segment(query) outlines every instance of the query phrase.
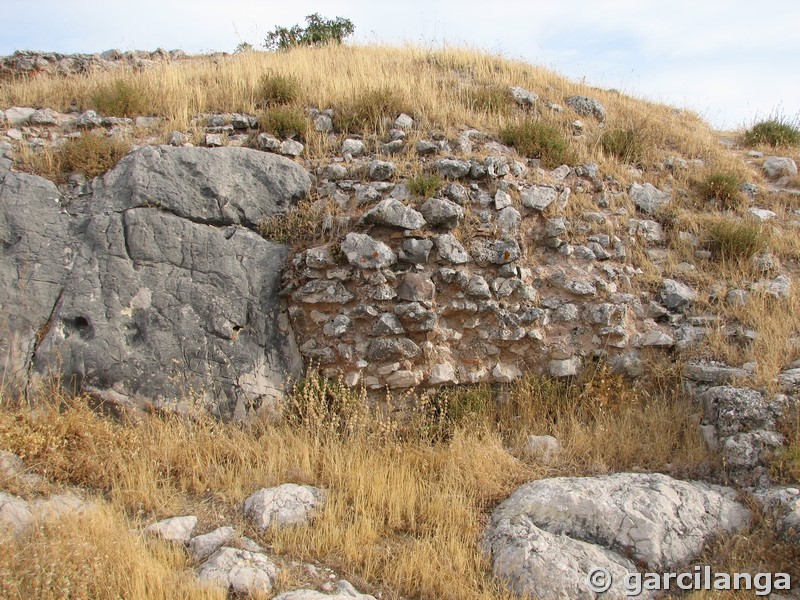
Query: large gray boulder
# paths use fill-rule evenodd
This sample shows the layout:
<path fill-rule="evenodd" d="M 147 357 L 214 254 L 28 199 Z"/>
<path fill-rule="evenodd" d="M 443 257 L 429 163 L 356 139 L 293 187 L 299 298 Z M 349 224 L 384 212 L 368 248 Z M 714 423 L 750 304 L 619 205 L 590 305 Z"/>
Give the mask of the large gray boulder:
<path fill-rule="evenodd" d="M 47 331 L 55 305 L 63 293 L 64 283 L 73 267 L 75 251 L 69 231 L 73 219 L 61 209 L 59 192 L 53 183 L 40 177 L 16 172 L 7 172 L 0 180 L 0 313 L 4 314 L 0 322 L 0 358 L 3 364 L 5 381 L 10 390 L 25 391 L 32 368 L 32 359 L 43 336 Z"/>
<path fill-rule="evenodd" d="M 244 512 L 258 530 L 268 530 L 271 526 L 278 527 L 307 524 L 318 510 L 324 505 L 327 495 L 325 490 L 311 486 L 287 483 L 276 487 L 259 490 L 247 498 L 244 503 Z"/>
<path fill-rule="evenodd" d="M 669 570 L 696 558 L 707 540 L 717 533 L 736 531 L 749 523 L 750 512 L 736 501 L 734 489 L 697 482 L 679 481 L 662 474 L 642 474 L 620 473 L 601 477 L 563 477 L 539 480 L 520 487 L 494 511 L 488 533 L 489 540 L 510 523 L 529 521 L 538 528 L 555 535 L 564 535 L 576 540 L 599 545 L 606 549 L 628 556 L 659 570 Z"/>
<path fill-rule="evenodd" d="M 0 186 L 0 305 L 7 316 L 0 351 L 17 390 L 54 375 L 72 389 L 93 393 L 106 403 L 123 408 L 180 408 L 198 402 L 224 417 L 244 418 L 251 410 L 271 408 L 282 395 L 288 376 L 300 377 L 303 366 L 278 292 L 280 273 L 289 248 L 267 241 L 249 229 L 265 218 L 288 209 L 309 190 L 310 178 L 298 165 L 280 157 L 243 148 L 204 149 L 200 148 L 143 147 L 127 156 L 116 168 L 94 182 L 94 193 L 65 205 L 52 183 L 37 177 L 9 172 Z"/>
<path fill-rule="evenodd" d="M 621 598 L 625 596 L 624 580 L 628 573 L 637 572 L 633 562 L 616 553 L 594 544 L 547 532 L 536 526 L 531 518 L 523 513 L 493 518 L 491 527 L 484 541 L 484 550 L 492 556 L 493 574 L 504 581 L 510 590 L 520 595 L 527 595 L 544 600 L 559 600 L 567 598 L 578 600 L 593 600 L 599 596 L 590 587 L 588 577 L 593 570 L 601 569 L 610 574 L 613 583 L 608 592 L 610 598 Z"/>
<path fill-rule="evenodd" d="M 141 207 L 153 207 L 196 223 L 216 225 L 241 225 L 255 227 L 265 219 L 290 208 L 307 194 L 311 184 L 310 177 L 304 169 L 292 161 L 276 155 L 238 147 L 221 148 L 213 151 L 196 147 L 145 146 L 131 153 L 97 183 L 92 203 L 102 204 L 105 209 L 120 210 Z"/>

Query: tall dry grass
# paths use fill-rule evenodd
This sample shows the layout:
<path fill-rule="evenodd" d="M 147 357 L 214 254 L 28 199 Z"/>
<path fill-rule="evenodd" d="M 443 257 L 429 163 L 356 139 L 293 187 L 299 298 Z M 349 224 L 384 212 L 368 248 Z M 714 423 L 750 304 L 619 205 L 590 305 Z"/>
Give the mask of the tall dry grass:
<path fill-rule="evenodd" d="M 392 47 L 375 45 L 293 49 L 289 52 L 249 52 L 223 57 L 199 57 L 176 63 L 161 63 L 143 71 L 99 72 L 80 77 L 16 79 L 0 88 L 0 106 L 46 106 L 62 111 L 92 109 L 104 90 L 115 89 L 121 80 L 145 99 L 149 112 L 166 118 L 165 129 L 187 129 L 198 112 L 255 112 L 265 105 L 264 75 L 289 78 L 293 83 L 291 106 L 338 109 L 344 117 L 357 110 L 368 110 L 379 100 L 393 109 L 409 111 L 423 128 L 450 129 L 472 127 L 495 133 L 507 125 L 533 118 L 561 130 L 582 159 L 598 160 L 606 172 L 627 175 L 618 158 L 603 151 L 600 140 L 603 130 L 592 118 L 584 118 L 584 135 L 573 140 L 571 122 L 577 117 L 571 111 L 555 112 L 546 103 L 562 104 L 571 95 L 588 95 L 602 102 L 608 113 L 606 128 L 629 131 L 640 140 L 641 156 L 637 157 L 643 165 L 659 161 L 671 153 L 690 158 L 701 158 L 724 169 L 728 161 L 709 127 L 695 114 L 628 96 L 615 91 L 587 87 L 539 66 L 469 49 L 434 50 L 416 47 Z M 542 100 L 534 110 L 516 109 L 506 90 L 511 86 L 523 86 L 539 95 Z M 494 90 L 489 101 L 483 99 L 487 90 Z"/>
<path fill-rule="evenodd" d="M 4 569 L 10 585 L 31 590 L 31 577 L 53 561 L 60 576 L 86 582 L 85 572 L 97 574 L 95 598 L 159 597 L 158 586 L 136 597 L 110 566 L 107 578 L 82 559 L 60 561 L 59 551 L 68 557 L 77 543 L 83 556 L 103 555 L 109 538 L 158 519 L 179 514 L 198 514 L 201 532 L 222 524 L 231 524 L 270 547 L 279 556 L 319 561 L 375 589 L 391 590 L 410 598 L 510 598 L 491 574 L 479 544 L 489 510 L 522 482 L 544 476 L 594 474 L 637 468 L 662 470 L 685 476 L 706 474 L 710 460 L 698 433 L 698 410 L 676 394 L 644 392 L 601 370 L 585 381 L 568 384 L 532 378 L 502 391 L 499 404 L 490 387 L 443 392 L 437 396 L 407 400 L 402 412 L 388 405 L 369 405 L 344 387 L 312 379 L 288 420 L 237 425 L 200 417 L 192 419 L 147 414 L 137 425 L 125 425 L 91 411 L 83 399 L 52 396 L 32 409 L 5 399 L 0 410 L 0 447 L 21 455 L 31 469 L 59 485 L 76 485 L 98 494 L 107 504 L 108 515 L 91 534 L 82 536 L 77 524 L 46 530 L 15 542 L 14 551 L 0 554 L 0 570 Z M 288 481 L 320 485 L 330 490 L 329 502 L 312 526 L 261 533 L 252 530 L 241 515 L 241 503 L 252 491 Z M 126 561 L 163 582 L 172 580 L 185 559 L 126 537 L 108 561 Z M 527 434 L 553 434 L 562 442 L 563 452 L 546 465 L 524 451 Z M 339 428 L 345 414 L 357 425 Z"/>

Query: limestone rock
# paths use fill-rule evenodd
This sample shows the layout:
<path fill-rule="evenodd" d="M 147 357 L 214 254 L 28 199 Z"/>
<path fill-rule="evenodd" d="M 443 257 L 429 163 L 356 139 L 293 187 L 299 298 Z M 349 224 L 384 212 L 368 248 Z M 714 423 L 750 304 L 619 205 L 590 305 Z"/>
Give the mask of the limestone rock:
<path fill-rule="evenodd" d="M 796 164 L 792 158 L 788 157 L 768 157 L 763 164 L 763 168 L 766 175 L 769 179 L 777 180 L 786 177 L 793 177 L 798 175 L 798 169 Z"/>
<path fill-rule="evenodd" d="M 513 99 L 519 105 L 526 108 L 535 106 L 536 101 L 538 100 L 538 96 L 534 93 L 520 87 L 511 87 L 510 91 Z"/>
<path fill-rule="evenodd" d="M 432 368 L 430 377 L 428 381 L 429 385 L 437 385 L 451 383 L 458 383 L 458 380 L 455 368 L 451 363 L 438 363 Z"/>
<path fill-rule="evenodd" d="M 673 310 L 681 309 L 693 303 L 696 298 L 696 292 L 684 284 L 674 280 L 669 279 L 665 279 L 662 285 L 660 293 L 661 300 L 668 309 Z"/>
<path fill-rule="evenodd" d="M 400 260 L 414 264 L 424 264 L 428 262 L 429 256 L 434 244 L 430 239 L 412 239 L 404 240 L 401 252 L 399 256 Z"/>
<path fill-rule="evenodd" d="M 214 148 L 223 147 L 225 144 L 225 138 L 223 134 L 219 133 L 207 133 L 204 138 L 205 146 L 210 148 Z"/>
<path fill-rule="evenodd" d="M 572 357 L 567 359 L 555 359 L 548 362 L 548 370 L 550 375 L 557 378 L 572 377 L 576 375 L 580 372 L 582 364 L 580 357 Z"/>
<path fill-rule="evenodd" d="M 26 125 L 28 124 L 32 116 L 37 112 L 36 109 L 28 107 L 11 107 L 6 109 L 5 110 L 5 119 L 10 127 L 16 127 Z"/>
<path fill-rule="evenodd" d="M 416 273 L 407 273 L 404 277 L 397 290 L 398 299 L 414 302 L 420 301 L 423 302 L 431 302 L 434 298 L 436 290 L 434 283 L 430 278 L 424 275 Z"/>
<path fill-rule="evenodd" d="M 629 189 L 629 194 L 634 205 L 643 212 L 649 214 L 654 214 L 662 207 L 668 204 L 670 200 L 670 195 L 657 189 L 652 185 L 648 183 L 643 184 L 633 183 Z"/>
<path fill-rule="evenodd" d="M 414 124 L 414 119 L 405 113 L 401 113 L 396 119 L 394 123 L 395 128 L 403 130 L 407 130 L 412 128 Z"/>
<path fill-rule="evenodd" d="M 326 594 L 313 590 L 305 589 L 301 589 L 285 592 L 275 597 L 274 600 L 376 600 L 374 596 L 360 593 L 346 580 L 341 580 L 335 583 L 336 590 L 336 594 Z"/>
<path fill-rule="evenodd" d="M 474 241 L 470 246 L 470 252 L 476 263 L 482 266 L 490 264 L 495 265 L 503 265 L 515 262 L 521 257 L 521 250 L 516 240 L 488 240 L 484 239 Z"/>
<path fill-rule="evenodd" d="M 148 207 L 155 207 L 194 222 L 221 225 L 239 224 L 254 228 L 265 219 L 289 209 L 308 194 L 311 184 L 310 176 L 299 165 L 285 158 L 244 148 L 229 148 L 210 150 L 201 148 L 158 146 L 144 146 L 125 157 L 117 166 L 103 178 L 94 196 L 94 203 L 100 202 L 115 210 Z"/>
<path fill-rule="evenodd" d="M 784 275 L 780 275 L 771 280 L 760 281 L 752 285 L 752 290 L 759 293 L 763 293 L 776 299 L 787 299 L 790 297 L 792 284 L 790 279 Z"/>
<path fill-rule="evenodd" d="M 27 502 L 22 499 L 10 494 L 4 492 L 0 492 L 0 531 L 7 530 L 13 534 L 18 535 L 22 533 L 34 519 Z"/>
<path fill-rule="evenodd" d="M 383 200 L 362 216 L 362 222 L 370 224 L 394 227 L 412 230 L 422 228 L 427 222 L 419 212 L 405 205 L 401 202 L 395 199 L 387 199 Z"/>
<path fill-rule="evenodd" d="M 594 569 L 605 569 L 611 576 L 615 584 L 607 593 L 610 598 L 625 598 L 624 583 L 626 574 L 636 571 L 636 566 L 629 560 L 614 552 L 591 543 L 548 532 L 536 526 L 535 521 L 527 514 L 500 513 L 498 509 L 493 515 L 490 527 L 484 539 L 484 549 L 491 557 L 493 574 L 504 582 L 515 593 L 545 600 L 595 600 L 599 596 L 587 585 L 587 575 Z M 649 591 L 639 597 L 650 598 Z"/>
<path fill-rule="evenodd" d="M 341 249 L 350 264 L 363 269 L 381 269 L 392 265 L 397 262 L 397 257 L 391 249 L 384 243 L 374 239 L 368 235 L 355 233 L 348 233 L 341 245 Z"/>
<path fill-rule="evenodd" d="M 399 370 L 386 377 L 386 383 L 390 389 L 395 389 L 415 387 L 417 385 L 422 382 L 424 376 L 421 370 Z"/>
<path fill-rule="evenodd" d="M 189 552 L 192 558 L 196 562 L 200 562 L 215 552 L 220 548 L 233 541 L 236 536 L 235 530 L 231 527 L 220 527 L 209 533 L 193 537 L 189 543 Z"/>
<path fill-rule="evenodd" d="M 395 164 L 390 162 L 385 161 L 373 160 L 368 164 L 368 175 L 371 181 L 386 181 L 394 177 L 396 170 Z"/>
<path fill-rule="evenodd" d="M 29 119 L 30 124 L 35 125 L 52 125 L 57 123 L 59 115 L 56 112 L 49 108 L 35 110 L 30 116 Z"/>
<path fill-rule="evenodd" d="M 448 230 L 457 227 L 461 220 L 464 218 L 465 212 L 463 208 L 454 202 L 444 199 L 430 198 L 421 206 L 420 210 L 425 221 L 433 227 L 437 227 Z"/>
<path fill-rule="evenodd" d="M 468 296 L 476 298 L 485 299 L 491 298 L 492 294 L 489 286 L 485 279 L 481 275 L 475 274 L 470 278 L 465 291 Z"/>
<path fill-rule="evenodd" d="M 26 315 L 17 320 L 2 352 L 21 384 L 56 374 L 67 384 L 98 395 L 111 405 L 126 410 L 185 396 L 188 387 L 203 391 L 210 408 L 222 416 L 244 417 L 249 410 L 273 405 L 282 393 L 288 371 L 299 375 L 303 362 L 287 336 L 288 324 L 277 295 L 280 269 L 288 248 L 268 242 L 239 225 L 254 227 L 257 222 L 290 206 L 307 192 L 311 180 L 301 168 L 278 157 L 242 148 L 218 149 L 143 147 L 124 158 L 117 167 L 94 183 L 94 193 L 73 201 L 69 214 L 54 201 L 59 197 L 52 184 L 36 177 L 7 174 L 0 193 L 3 235 L 21 240 L 0 259 L 4 285 L 0 301 L 5 306 L 24 305 Z M 14 359 L 23 348 L 28 357 L 20 360 Z"/>
<path fill-rule="evenodd" d="M 294 299 L 299 302 L 314 304 L 319 303 L 345 304 L 355 297 L 339 282 L 318 279 L 309 281 L 294 294 Z"/>
<path fill-rule="evenodd" d="M 750 512 L 737 502 L 734 490 L 702 483 L 676 480 L 661 474 L 618 473 L 599 477 L 561 477 L 536 481 L 520 487 L 493 512 L 488 537 L 496 536 L 509 523 L 527 523 L 553 534 L 600 545 L 609 550 L 630 554 L 633 558 L 659 570 L 668 570 L 687 563 L 699 555 L 705 542 L 717 533 L 731 533 L 747 525 L 750 519 Z M 511 542 L 523 543 L 524 539 L 515 535 Z"/>
<path fill-rule="evenodd" d="M 573 96 L 565 100 L 566 104 L 576 112 L 583 116 L 592 116 L 601 121 L 605 120 L 606 116 L 606 111 L 602 104 L 596 100 L 585 96 Z"/>
<path fill-rule="evenodd" d="M 555 188 L 548 186 L 537 186 L 535 185 L 523 192 L 521 196 L 521 201 L 524 206 L 542 212 L 556 200 L 558 193 Z"/>
<path fill-rule="evenodd" d="M 448 261 L 454 264 L 464 264 L 470 262 L 471 258 L 459 241 L 451 234 L 446 234 L 435 237 L 434 244 L 442 260 Z"/>
<path fill-rule="evenodd" d="M 421 349 L 411 340 L 407 338 L 375 338 L 370 343 L 367 352 L 367 358 L 371 361 L 387 361 L 398 360 L 406 358 L 413 358 L 421 354 Z"/>
<path fill-rule="evenodd" d="M 470 173 L 471 165 L 468 161 L 464 161 L 451 159 L 442 159 L 435 162 L 437 171 L 442 177 L 452 179 L 458 179 L 466 177 Z"/>
<path fill-rule="evenodd" d="M 529 435 L 526 441 L 525 450 L 526 454 L 546 464 L 551 462 L 561 450 L 561 445 L 555 437 L 548 435 Z"/>
<path fill-rule="evenodd" d="M 174 541 L 186 544 L 190 540 L 192 532 L 198 521 L 197 517 L 193 516 L 177 517 L 169 518 L 147 526 L 144 532 L 169 541 Z"/>
<path fill-rule="evenodd" d="M 522 371 L 515 365 L 498 362 L 495 366 L 492 372 L 492 375 L 495 380 L 500 383 L 510 383 L 522 377 Z"/>
<path fill-rule="evenodd" d="M 300 485 L 287 483 L 276 487 L 262 489 L 248 497 L 244 503 L 244 510 L 245 514 L 258 530 L 265 530 L 271 527 L 282 527 L 290 525 L 303 525 L 308 523 L 316 511 L 324 505 L 326 494 L 325 490 L 306 485 Z"/>
<path fill-rule="evenodd" d="M 364 153 L 365 149 L 364 143 L 360 140 L 356 139 L 347 139 L 342 142 L 342 154 L 348 154 L 354 157 L 360 156 Z"/>
<path fill-rule="evenodd" d="M 287 139 L 282 142 L 280 148 L 280 154 L 287 156 L 297 157 L 303 154 L 304 150 L 304 145 L 296 140 L 291 139 Z"/>
<path fill-rule="evenodd" d="M 202 584 L 219 587 L 240 594 L 268 594 L 272 589 L 274 582 L 278 575 L 278 570 L 275 564 L 263 554 L 227 547 L 222 547 L 209 557 L 197 570 L 198 579 Z"/>

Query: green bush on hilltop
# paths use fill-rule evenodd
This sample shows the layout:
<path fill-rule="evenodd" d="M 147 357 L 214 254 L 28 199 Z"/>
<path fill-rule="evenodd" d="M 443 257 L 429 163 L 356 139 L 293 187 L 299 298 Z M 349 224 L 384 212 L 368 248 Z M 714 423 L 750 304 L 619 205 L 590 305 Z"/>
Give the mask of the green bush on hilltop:
<path fill-rule="evenodd" d="M 749 146 L 764 145 L 768 145 L 773 147 L 782 146 L 796 146 L 800 145 L 800 129 L 796 119 L 794 121 L 782 116 L 775 116 L 763 121 L 757 122 L 750 128 L 745 131 L 743 138 L 744 143 Z"/>
<path fill-rule="evenodd" d="M 267 34 L 264 45 L 268 50 L 289 50 L 294 47 L 303 46 L 317 46 L 331 44 L 341 44 L 343 40 L 353 34 L 356 26 L 348 19 L 339 16 L 334 19 L 324 19 L 317 12 L 306 17 L 307 27 L 303 28 L 299 25 L 295 25 L 289 28 L 279 26 Z"/>

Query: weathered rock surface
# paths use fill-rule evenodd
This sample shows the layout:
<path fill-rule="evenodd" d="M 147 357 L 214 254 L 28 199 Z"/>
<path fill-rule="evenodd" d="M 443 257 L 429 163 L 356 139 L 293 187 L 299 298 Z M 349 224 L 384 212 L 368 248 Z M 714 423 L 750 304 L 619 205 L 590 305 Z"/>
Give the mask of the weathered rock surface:
<path fill-rule="evenodd" d="M 279 527 L 304 524 L 308 523 L 315 512 L 324 504 L 326 495 L 325 491 L 311 486 L 286 483 L 273 488 L 265 488 L 255 493 L 246 499 L 244 505 L 244 511 L 258 529 L 265 530 L 272 526 Z"/>
<path fill-rule="evenodd" d="M 193 537 L 189 542 L 189 552 L 195 562 L 199 562 L 211 555 L 223 546 L 233 541 L 236 536 L 235 530 L 231 527 L 220 527 L 211 532 Z"/>
<path fill-rule="evenodd" d="M 655 214 L 659 209 L 668 204 L 671 198 L 667 193 L 661 191 L 648 183 L 643 184 L 633 183 L 629 189 L 629 194 L 634 205 L 643 212 L 649 214 Z"/>
<path fill-rule="evenodd" d="M 737 531 L 749 522 L 750 512 L 736 501 L 734 490 L 698 482 L 679 481 L 662 474 L 640 474 L 620 473 L 608 476 L 578 478 L 562 477 L 536 481 L 520 487 L 494 511 L 488 536 L 492 538 L 509 527 L 509 523 L 527 522 L 554 535 L 565 535 L 576 540 L 597 544 L 607 549 L 628 554 L 649 566 L 663 570 L 685 563 L 699 554 L 706 540 L 715 533 Z"/>
<path fill-rule="evenodd" d="M 292 205 L 308 191 L 310 178 L 297 164 L 279 157 L 242 148 L 213 149 L 141 147 L 95 183 L 94 192 L 62 207 L 56 186 L 42 178 L 11 172 L 6 174 L 0 188 L 0 235 L 2 239 L 0 304 L 9 316 L 1 349 L 17 390 L 54 373 L 69 387 L 94 393 L 118 407 L 164 406 L 197 392 L 218 415 L 243 417 L 252 409 L 273 406 L 284 389 L 286 374 L 301 375 L 302 363 L 278 296 L 279 274 L 288 250 L 246 229 Z"/>
<path fill-rule="evenodd" d="M 362 219 L 364 223 L 407 229 L 417 229 L 425 225 L 425 220 L 422 214 L 415 210 L 394 199 L 387 199 L 382 201 L 364 215 Z"/>
<path fill-rule="evenodd" d="M 231 590 L 238 594 L 269 593 L 272 589 L 274 582 L 278 575 L 278 568 L 266 555 L 228 547 L 222 547 L 209 557 L 197 570 L 198 580 L 202 583 L 210 586 L 221 587 L 226 590 Z"/>
<path fill-rule="evenodd" d="M 27 502 L 20 498 L 4 492 L 0 492 L 0 531 L 6 530 L 15 535 L 22 533 L 34 519 Z"/>
<path fill-rule="evenodd" d="M 712 446 L 718 449 L 723 459 L 728 476 L 738 484 L 747 486 L 769 484 L 767 472 L 769 453 L 781 447 L 784 441 L 783 435 L 778 432 L 777 423 L 789 406 L 789 398 L 781 395 L 771 398 L 757 390 L 722 385 L 709 388 L 697 396 L 704 409 L 704 424 L 712 426 L 708 440 Z"/>
<path fill-rule="evenodd" d="M 623 584 L 626 574 L 637 571 L 635 565 L 629 560 L 614 552 L 593 544 L 562 535 L 554 534 L 537 527 L 533 519 L 523 513 L 505 516 L 493 516 L 491 527 L 484 541 L 484 549 L 492 557 L 493 574 L 504 581 L 511 590 L 520 595 L 527 595 L 544 600 L 560 600 L 566 598 L 581 600 L 593 600 L 599 596 L 588 587 L 587 577 L 593 569 L 606 569 L 616 583 L 608 592 L 610 598 L 621 598 L 625 596 Z"/>
<path fill-rule="evenodd" d="M 147 533 L 169 541 L 174 541 L 186 544 L 191 538 L 191 534 L 198 521 L 197 517 L 193 516 L 182 516 L 169 518 L 147 526 L 144 531 Z"/>
<path fill-rule="evenodd" d="M 347 580 L 340 580 L 335 583 L 336 590 L 336 594 L 326 594 L 318 591 L 307 589 L 301 589 L 285 592 L 275 597 L 275 600 L 371 600 L 375 600 L 374 596 L 360 593 Z"/>

